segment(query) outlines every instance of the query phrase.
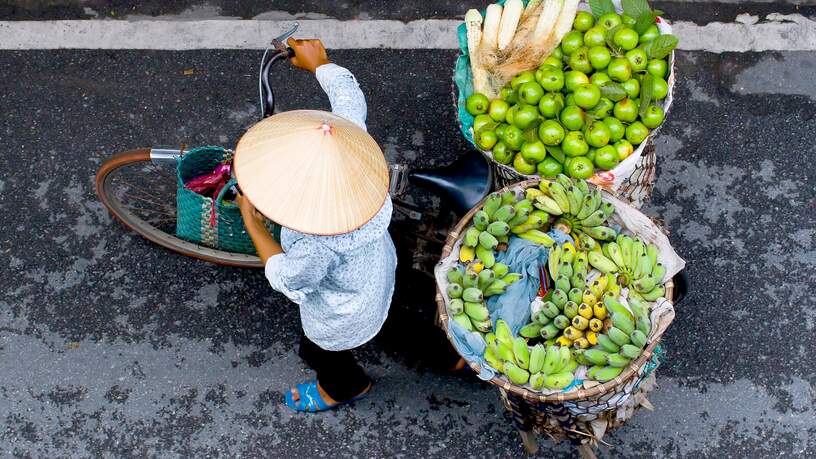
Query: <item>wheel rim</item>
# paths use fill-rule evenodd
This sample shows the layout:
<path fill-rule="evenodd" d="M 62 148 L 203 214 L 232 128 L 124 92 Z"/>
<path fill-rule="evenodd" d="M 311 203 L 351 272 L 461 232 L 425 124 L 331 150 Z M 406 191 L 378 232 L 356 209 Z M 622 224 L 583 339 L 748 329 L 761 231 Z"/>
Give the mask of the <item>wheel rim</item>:
<path fill-rule="evenodd" d="M 185 241 L 175 236 L 176 212 L 176 178 L 174 168 L 155 164 L 150 161 L 150 149 L 141 149 L 121 153 L 111 158 L 103 164 L 96 176 L 97 193 L 112 215 L 130 229 L 153 242 L 178 253 L 222 265 L 258 268 L 264 266 L 257 256 L 228 252 Z"/>

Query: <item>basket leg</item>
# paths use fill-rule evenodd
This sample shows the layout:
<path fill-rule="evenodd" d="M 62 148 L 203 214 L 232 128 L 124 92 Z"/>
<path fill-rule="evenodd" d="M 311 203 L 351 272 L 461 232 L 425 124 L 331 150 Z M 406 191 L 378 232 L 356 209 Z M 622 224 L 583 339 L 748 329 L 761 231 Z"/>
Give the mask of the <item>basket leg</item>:
<path fill-rule="evenodd" d="M 582 459 L 598 459 L 594 452 L 591 446 L 587 444 L 581 444 L 577 449 Z"/>
<path fill-rule="evenodd" d="M 526 452 L 531 455 L 538 453 L 539 448 L 535 433 L 533 430 L 525 431 L 519 429 L 519 434 L 522 440 L 523 445 Z"/>

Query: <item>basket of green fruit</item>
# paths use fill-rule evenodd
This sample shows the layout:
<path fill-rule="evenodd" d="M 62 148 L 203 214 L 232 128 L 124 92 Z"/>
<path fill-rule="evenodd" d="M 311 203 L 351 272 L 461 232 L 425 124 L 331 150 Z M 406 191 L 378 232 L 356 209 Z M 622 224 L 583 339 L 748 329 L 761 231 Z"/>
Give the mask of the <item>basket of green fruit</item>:
<path fill-rule="evenodd" d="M 503 401 L 529 450 L 534 430 L 556 440 L 567 439 L 580 444 L 598 444 L 608 432 L 622 425 L 641 406 L 651 407 L 646 396 L 654 385 L 655 370 L 660 364 L 660 339 L 674 318 L 672 279 L 686 264 L 673 250 L 666 236 L 654 222 L 615 195 L 582 179 L 571 179 L 560 173 L 554 180 L 531 179 L 494 192 L 470 212 L 451 230 L 435 273 L 438 287 L 437 300 L 440 324 L 457 350 L 483 379 L 498 387 Z"/>
<path fill-rule="evenodd" d="M 459 29 L 460 54 L 454 72 L 454 97 L 461 131 L 493 164 L 496 187 L 535 177 L 552 178 L 561 173 L 577 178 L 587 179 L 616 193 L 638 208 L 648 199 L 655 174 L 655 152 L 651 140 L 663 122 L 672 102 L 674 82 L 674 49 L 678 43 L 669 23 L 649 7 L 647 0 L 593 0 L 585 3 L 574 0 L 506 0 L 488 6 L 484 14 L 470 9 Z"/>

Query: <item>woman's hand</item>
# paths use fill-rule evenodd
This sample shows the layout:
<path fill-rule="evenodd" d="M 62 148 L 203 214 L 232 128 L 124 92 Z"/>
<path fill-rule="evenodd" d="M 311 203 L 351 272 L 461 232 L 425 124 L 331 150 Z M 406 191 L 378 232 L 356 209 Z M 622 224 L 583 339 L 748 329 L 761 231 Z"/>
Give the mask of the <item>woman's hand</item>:
<path fill-rule="evenodd" d="M 248 199 L 244 198 L 243 194 L 239 194 L 235 196 L 235 200 L 238 204 L 242 215 L 244 220 L 248 220 L 250 217 L 254 219 L 259 222 L 262 222 L 264 218 L 263 215 L 258 212 Z"/>
<path fill-rule="evenodd" d="M 295 57 L 291 58 L 292 65 L 309 71 L 315 73 L 316 69 L 322 65 L 330 63 L 325 48 L 319 39 L 296 40 L 290 37 L 286 43 L 295 51 Z"/>

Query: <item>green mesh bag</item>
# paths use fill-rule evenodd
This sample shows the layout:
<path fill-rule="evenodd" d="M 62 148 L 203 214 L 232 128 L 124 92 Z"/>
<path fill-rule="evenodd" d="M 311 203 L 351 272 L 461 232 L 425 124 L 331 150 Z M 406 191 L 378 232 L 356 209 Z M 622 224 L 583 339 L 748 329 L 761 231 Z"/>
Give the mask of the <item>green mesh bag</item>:
<path fill-rule="evenodd" d="M 207 246 L 216 249 L 234 253 L 257 254 L 254 245 L 245 229 L 239 207 L 232 203 L 225 203 L 223 199 L 228 191 L 235 182 L 233 178 L 214 199 L 196 193 L 186 188 L 185 183 L 191 179 L 212 172 L 218 165 L 232 160 L 232 151 L 216 146 L 206 146 L 193 149 L 185 153 L 179 160 L 177 170 L 177 207 L 176 236 L 187 241 Z M 264 224 L 272 233 L 276 240 L 280 240 L 280 226 L 268 220 Z"/>

